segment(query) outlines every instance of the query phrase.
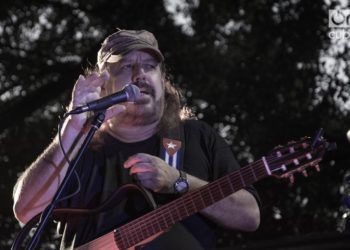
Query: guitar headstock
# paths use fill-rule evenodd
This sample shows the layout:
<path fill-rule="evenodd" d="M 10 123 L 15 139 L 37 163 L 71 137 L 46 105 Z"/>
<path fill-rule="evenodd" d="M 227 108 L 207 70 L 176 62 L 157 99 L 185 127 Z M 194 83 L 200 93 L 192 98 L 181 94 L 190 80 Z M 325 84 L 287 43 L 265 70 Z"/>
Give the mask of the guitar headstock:
<path fill-rule="evenodd" d="M 320 129 L 313 138 L 307 137 L 302 138 L 298 141 L 290 141 L 287 145 L 283 146 L 278 146 L 273 149 L 268 156 L 264 157 L 265 166 L 268 170 L 269 174 L 275 177 L 280 178 L 289 178 L 292 183 L 294 180 L 294 173 L 301 173 L 307 177 L 307 169 L 311 167 L 315 168 L 317 172 L 320 171 L 319 164 L 323 157 L 325 152 L 330 150 L 334 150 L 336 147 L 336 143 L 330 143 L 322 137 L 322 129 Z"/>

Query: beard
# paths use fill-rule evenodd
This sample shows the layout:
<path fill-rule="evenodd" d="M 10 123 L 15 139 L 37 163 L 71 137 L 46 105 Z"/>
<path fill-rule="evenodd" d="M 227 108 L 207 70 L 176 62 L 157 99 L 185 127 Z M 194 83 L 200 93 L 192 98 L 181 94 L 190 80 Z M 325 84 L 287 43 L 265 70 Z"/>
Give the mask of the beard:
<path fill-rule="evenodd" d="M 117 126 L 142 126 L 151 124 L 156 122 L 160 122 L 164 111 L 164 95 L 156 101 L 153 95 L 149 95 L 147 96 L 141 96 L 141 98 L 134 103 L 128 103 L 124 104 L 126 108 L 124 112 L 116 117 L 112 118 L 111 121 Z"/>

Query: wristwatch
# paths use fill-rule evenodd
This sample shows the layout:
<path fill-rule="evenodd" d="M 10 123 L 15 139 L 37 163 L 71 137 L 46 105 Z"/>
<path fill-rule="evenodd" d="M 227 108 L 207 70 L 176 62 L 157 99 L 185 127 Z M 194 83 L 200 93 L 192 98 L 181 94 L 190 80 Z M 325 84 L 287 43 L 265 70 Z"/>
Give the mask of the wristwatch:
<path fill-rule="evenodd" d="M 185 172 L 180 170 L 179 171 L 180 175 L 179 177 L 174 184 L 174 187 L 175 193 L 180 194 L 186 193 L 189 189 L 189 185 L 187 180 L 187 176 Z"/>

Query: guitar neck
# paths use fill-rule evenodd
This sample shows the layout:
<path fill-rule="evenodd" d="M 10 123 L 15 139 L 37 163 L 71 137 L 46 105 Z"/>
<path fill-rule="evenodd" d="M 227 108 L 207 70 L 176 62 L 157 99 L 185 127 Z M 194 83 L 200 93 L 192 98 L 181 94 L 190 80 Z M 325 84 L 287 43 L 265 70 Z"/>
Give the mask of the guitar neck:
<path fill-rule="evenodd" d="M 269 175 L 269 171 L 263 159 L 262 159 L 246 166 L 200 188 L 183 195 L 179 198 L 156 209 L 120 227 L 114 231 L 115 241 L 120 248 L 124 249 L 135 245 L 144 239 L 170 228 L 176 223 L 189 216 L 209 206 L 237 191 Z"/>

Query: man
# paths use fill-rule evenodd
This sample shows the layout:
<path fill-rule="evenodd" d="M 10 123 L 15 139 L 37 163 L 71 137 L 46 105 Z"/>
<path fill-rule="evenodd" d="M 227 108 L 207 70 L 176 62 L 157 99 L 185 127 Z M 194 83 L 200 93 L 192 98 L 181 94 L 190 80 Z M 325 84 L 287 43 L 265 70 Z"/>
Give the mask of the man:
<path fill-rule="evenodd" d="M 59 206 L 95 208 L 108 198 L 116 187 L 133 182 L 152 192 L 158 207 L 186 193 L 197 189 L 239 167 L 238 166 L 227 144 L 205 123 L 189 119 L 180 107 L 179 94 L 165 77 L 164 58 L 152 33 L 145 31 L 120 30 L 105 39 L 99 52 L 97 62 L 98 68 L 86 76 L 79 76 L 73 90 L 70 109 L 119 91 L 128 83 L 132 83 L 139 87 L 142 95 L 133 103 L 126 103 L 109 108 L 106 112 L 106 119 L 77 169 L 80 183 L 73 182 L 64 192 L 70 197 L 61 202 Z M 216 226 L 219 225 L 233 229 L 245 231 L 253 231 L 257 229 L 260 219 L 260 213 L 256 199 L 257 195 L 252 187 L 247 187 L 221 200 L 176 224 L 172 229 L 145 245 L 145 249 L 215 249 Z M 14 214 L 20 222 L 25 223 L 45 208 L 50 202 L 67 170 L 67 165 L 56 137 L 52 143 L 20 177 L 14 189 Z M 132 212 L 138 215 L 143 211 L 143 200 L 136 195 L 131 194 L 110 210 L 87 216 L 66 215 L 59 218 L 61 232 L 63 232 L 62 248 L 75 247 L 92 240 L 116 228 L 133 217 Z M 62 129 L 62 140 L 63 146 L 72 159 L 85 136 L 89 122 L 87 114 L 69 116 Z M 182 157 L 174 167 L 160 158 L 160 147 L 174 130 L 184 148 Z M 181 147 L 177 140 L 168 140 L 168 148 Z M 79 188 L 79 193 L 72 195 Z"/>

